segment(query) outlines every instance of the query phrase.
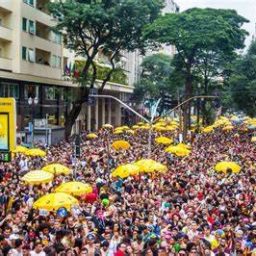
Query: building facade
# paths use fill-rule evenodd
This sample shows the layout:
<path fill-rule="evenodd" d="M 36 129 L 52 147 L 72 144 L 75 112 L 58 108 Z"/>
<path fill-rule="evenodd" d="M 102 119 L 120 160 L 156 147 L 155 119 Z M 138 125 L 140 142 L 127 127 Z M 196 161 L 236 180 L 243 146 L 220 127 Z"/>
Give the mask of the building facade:
<path fill-rule="evenodd" d="M 175 55 L 176 51 L 175 47 L 172 45 L 168 45 L 162 44 L 160 48 L 156 51 L 151 51 L 153 50 L 147 51 L 146 56 L 142 56 L 139 51 L 135 51 L 130 53 L 126 53 L 125 55 L 128 60 L 125 67 L 126 71 L 127 71 L 129 84 L 133 85 L 137 83 L 139 80 L 141 71 L 141 67 L 140 66 L 142 62 L 144 57 L 147 56 L 158 53 L 162 53 L 168 55 L 172 57 Z M 165 0 L 165 6 L 162 10 L 162 15 L 169 13 L 178 13 L 179 11 L 179 7 L 175 2 L 174 0 Z"/>
<path fill-rule="evenodd" d="M 56 19 L 50 15 L 46 7 L 50 0 L 0 0 L 0 97 L 15 97 L 17 104 L 17 120 L 18 130 L 23 130 L 28 124 L 33 114 L 35 119 L 46 119 L 48 123 L 53 125 L 64 126 L 65 120 L 72 106 L 72 100 L 77 92 L 78 85 L 73 83 L 65 78 L 64 73 L 66 65 L 74 60 L 74 54 L 65 48 L 63 42 L 62 35 L 50 29 L 57 24 Z M 122 112 L 120 106 L 114 102 L 103 99 L 98 99 L 93 107 L 85 103 L 77 121 L 78 123 L 86 129 L 92 130 L 96 129 L 101 125 L 107 122 L 111 122 L 115 125 L 121 124 L 122 116 Z M 105 93 L 119 97 L 127 98 L 129 94 L 133 92 L 133 87 L 126 85 L 112 83 L 108 83 L 105 88 Z M 31 106 L 29 104 L 28 98 L 35 98 L 38 100 Z"/>

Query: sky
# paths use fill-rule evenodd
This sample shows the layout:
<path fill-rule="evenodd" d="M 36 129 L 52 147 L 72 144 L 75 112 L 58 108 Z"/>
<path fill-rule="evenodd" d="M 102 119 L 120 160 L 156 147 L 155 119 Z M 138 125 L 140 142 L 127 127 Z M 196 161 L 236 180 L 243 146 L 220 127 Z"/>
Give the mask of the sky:
<path fill-rule="evenodd" d="M 180 12 L 193 7 L 206 8 L 204 7 L 217 8 L 230 9 L 234 9 L 241 15 L 250 20 L 250 23 L 244 25 L 244 27 L 250 34 L 247 39 L 246 42 L 247 47 L 250 43 L 253 35 L 255 35 L 256 12 L 256 0 L 175 0 L 175 2 L 180 6 Z"/>

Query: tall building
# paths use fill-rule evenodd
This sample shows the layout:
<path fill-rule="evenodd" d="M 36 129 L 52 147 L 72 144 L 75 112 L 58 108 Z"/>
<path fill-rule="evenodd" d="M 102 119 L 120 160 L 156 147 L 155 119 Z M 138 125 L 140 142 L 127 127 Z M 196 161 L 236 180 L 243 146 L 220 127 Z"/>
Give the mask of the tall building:
<path fill-rule="evenodd" d="M 145 56 L 140 55 L 139 51 L 135 51 L 131 53 L 127 53 L 126 56 L 129 61 L 127 61 L 125 68 L 127 72 L 128 76 L 129 84 L 134 85 L 139 79 L 141 71 L 141 67 L 140 66 Z M 156 51 L 149 51 L 146 53 L 146 57 L 147 56 L 158 53 L 162 53 L 167 55 L 174 56 L 176 52 L 176 50 L 174 46 L 170 45 L 164 45 L 164 44 Z M 162 10 L 162 15 L 169 13 L 175 13 L 179 12 L 179 6 L 176 4 L 174 0 L 165 0 L 165 6 Z"/>
<path fill-rule="evenodd" d="M 28 125 L 32 114 L 37 119 L 47 119 L 50 124 L 64 126 L 65 119 L 70 110 L 72 102 L 72 97 L 76 93 L 78 85 L 69 80 L 65 79 L 64 72 L 66 65 L 74 60 L 74 54 L 64 47 L 62 35 L 50 29 L 57 24 L 56 19 L 50 15 L 46 7 L 49 0 L 0 0 L 0 97 L 15 97 L 17 102 L 17 119 L 18 129 L 21 130 Z M 121 121 L 121 109 L 118 103 L 108 100 L 98 99 L 95 106 L 85 104 L 82 111 L 79 116 L 80 123 L 85 123 L 87 130 L 96 129 L 101 125 L 107 122 L 119 125 Z M 124 98 L 133 91 L 132 87 L 127 85 L 112 83 L 108 83 L 105 88 L 105 93 Z M 33 105 L 33 111 L 29 103 L 28 98 L 37 98 Z"/>

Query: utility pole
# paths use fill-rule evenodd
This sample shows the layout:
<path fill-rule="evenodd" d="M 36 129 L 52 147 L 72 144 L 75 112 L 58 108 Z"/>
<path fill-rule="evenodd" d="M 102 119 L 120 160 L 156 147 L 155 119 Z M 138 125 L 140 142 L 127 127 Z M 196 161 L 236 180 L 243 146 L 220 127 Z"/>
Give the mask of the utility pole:
<path fill-rule="evenodd" d="M 155 105 L 152 110 L 152 113 L 151 120 L 149 120 L 143 116 L 135 110 L 125 103 L 119 99 L 111 95 L 89 95 L 89 98 L 107 98 L 112 99 L 118 102 L 127 109 L 133 113 L 141 119 L 150 125 L 148 140 L 148 157 L 152 156 L 151 155 L 151 150 L 152 131 L 154 119 L 157 112 L 157 109 L 161 100 L 160 98 Z"/>

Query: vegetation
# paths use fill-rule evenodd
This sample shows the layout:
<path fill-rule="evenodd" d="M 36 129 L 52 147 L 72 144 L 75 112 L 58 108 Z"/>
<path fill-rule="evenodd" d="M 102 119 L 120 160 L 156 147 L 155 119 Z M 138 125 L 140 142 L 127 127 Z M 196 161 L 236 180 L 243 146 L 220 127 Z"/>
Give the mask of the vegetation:
<path fill-rule="evenodd" d="M 78 93 L 79 97 L 73 102 L 73 106 L 66 120 L 65 126 L 66 130 L 66 139 L 70 135 L 72 127 L 81 110 L 81 107 L 88 95 L 88 87 L 95 88 L 95 83 L 99 69 L 95 61 L 100 53 L 106 56 L 111 66 L 111 68 L 101 83 L 100 90 L 102 91 L 107 83 L 111 78 L 123 51 L 133 51 L 138 48 L 142 53 L 146 45 L 145 38 L 141 37 L 144 26 L 153 22 L 158 16 L 163 5 L 162 0 L 104 0 L 95 1 L 89 0 L 67 0 L 51 3 L 49 6 L 50 11 L 55 17 L 59 17 L 59 22 L 56 30 L 65 32 L 67 39 L 67 47 L 86 59 L 82 72 L 77 80 L 81 85 Z"/>

